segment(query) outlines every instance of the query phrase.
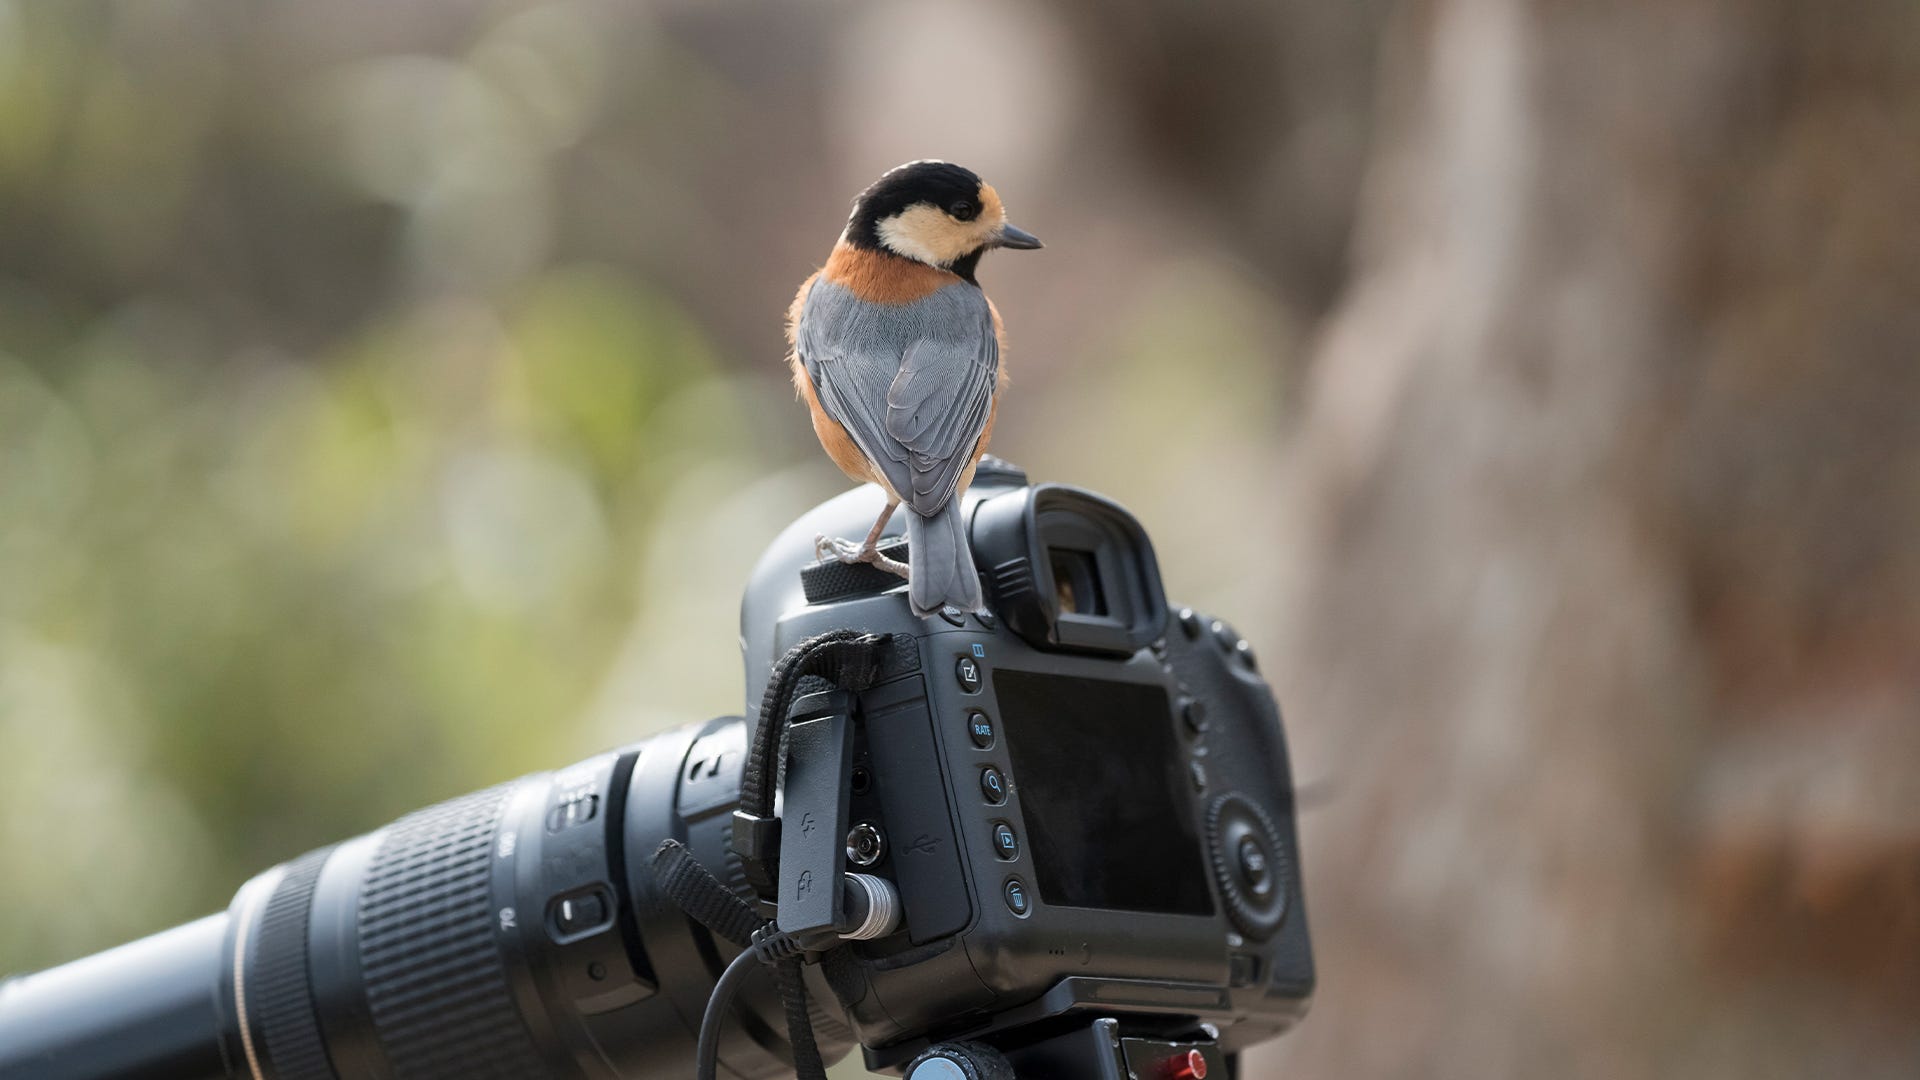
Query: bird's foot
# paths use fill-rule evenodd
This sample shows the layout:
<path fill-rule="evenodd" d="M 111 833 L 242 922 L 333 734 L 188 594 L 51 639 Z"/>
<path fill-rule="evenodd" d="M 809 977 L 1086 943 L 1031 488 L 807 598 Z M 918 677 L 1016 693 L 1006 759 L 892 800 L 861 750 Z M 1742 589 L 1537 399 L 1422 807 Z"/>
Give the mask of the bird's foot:
<path fill-rule="evenodd" d="M 858 543 L 845 539 L 821 534 L 816 537 L 816 557 L 821 561 L 835 560 L 847 564 L 865 563 L 905 579 L 909 574 L 908 564 L 881 554 L 876 546 Z"/>
<path fill-rule="evenodd" d="M 831 560 L 849 564 L 866 561 L 860 557 L 861 545 L 847 539 L 819 534 L 816 538 L 815 546 L 816 558 L 823 562 Z"/>

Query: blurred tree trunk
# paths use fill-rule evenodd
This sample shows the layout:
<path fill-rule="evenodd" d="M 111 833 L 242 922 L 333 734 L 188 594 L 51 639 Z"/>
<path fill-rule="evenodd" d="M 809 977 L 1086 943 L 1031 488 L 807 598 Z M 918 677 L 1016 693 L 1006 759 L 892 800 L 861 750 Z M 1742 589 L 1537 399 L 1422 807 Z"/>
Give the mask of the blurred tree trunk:
<path fill-rule="evenodd" d="M 1224 244 L 1240 246 L 1242 256 L 1266 275 L 1290 310 L 1308 319 L 1323 317 L 1343 288 L 1357 181 L 1364 164 L 1381 25 L 1391 0 L 1213 0 L 1207 3 L 1169 3 L 1162 0 L 1054 0 L 1083 47 L 1083 63 L 1119 116 L 1143 163 L 1183 192 L 1183 209 L 1197 211 Z"/>
<path fill-rule="evenodd" d="M 1605 3 L 1436 0 L 1404 6 L 1389 33 L 1373 150 L 1358 215 L 1353 278 L 1319 348 L 1287 473 L 1295 510 L 1283 608 L 1292 628 L 1272 662 L 1307 764 L 1330 772 L 1332 798 L 1306 816 L 1308 882 L 1324 982 L 1313 1018 L 1258 1061 L 1257 1076 L 1920 1076 L 1920 300 L 1920 6 L 1909 0 L 1831 4 L 1717 0 Z"/>

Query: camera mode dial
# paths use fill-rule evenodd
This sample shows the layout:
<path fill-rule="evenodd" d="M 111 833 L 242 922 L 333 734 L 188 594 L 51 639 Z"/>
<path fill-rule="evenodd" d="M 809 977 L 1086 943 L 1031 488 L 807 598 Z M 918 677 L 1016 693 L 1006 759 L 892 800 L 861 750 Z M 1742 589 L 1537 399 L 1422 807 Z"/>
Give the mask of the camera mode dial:
<path fill-rule="evenodd" d="M 1231 922 L 1250 940 L 1263 943 L 1278 930 L 1285 918 L 1292 867 L 1279 841 L 1279 831 L 1263 810 L 1239 794 L 1223 794 L 1211 804 L 1207 817 L 1209 849 L 1213 870 Z"/>

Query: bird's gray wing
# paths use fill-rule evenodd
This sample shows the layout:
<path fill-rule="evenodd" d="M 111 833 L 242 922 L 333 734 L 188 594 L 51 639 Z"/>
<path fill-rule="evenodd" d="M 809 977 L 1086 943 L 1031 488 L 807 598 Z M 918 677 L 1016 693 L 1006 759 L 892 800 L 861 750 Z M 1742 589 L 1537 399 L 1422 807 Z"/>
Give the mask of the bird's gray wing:
<path fill-rule="evenodd" d="M 864 302 L 833 282 L 816 282 L 804 306 L 797 333 L 798 351 L 825 411 L 843 427 L 911 509 L 924 516 L 936 513 L 950 498 L 984 429 L 998 373 L 998 345 L 985 295 L 971 285 L 952 285 L 909 305 L 886 305 Z"/>

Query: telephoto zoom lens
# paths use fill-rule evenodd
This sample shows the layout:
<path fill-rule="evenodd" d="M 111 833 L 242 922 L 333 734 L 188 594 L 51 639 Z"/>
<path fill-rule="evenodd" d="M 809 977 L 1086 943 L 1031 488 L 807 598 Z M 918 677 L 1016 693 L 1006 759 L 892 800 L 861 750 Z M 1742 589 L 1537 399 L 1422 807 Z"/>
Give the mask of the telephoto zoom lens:
<path fill-rule="evenodd" d="M 680 729 L 554 772 L 536 774 L 411 813 L 386 827 L 274 867 L 241 887 L 228 911 L 64 966 L 0 983 L 0 1080 L 244 1077 L 282 1080 L 573 1077 L 690 1077 L 701 1016 L 715 980 L 738 950 L 690 921 L 654 884 L 648 860 L 664 839 L 679 839 L 724 882 L 746 896 L 749 888 L 728 842 L 747 744 L 743 721 L 728 717 Z M 720 1063 L 739 1077 L 772 1076 L 792 1069 L 780 998 L 763 971 L 741 990 L 720 1045 Z M 821 983 L 812 987 L 816 1039 L 829 1062 L 854 1045 L 843 1018 L 818 1004 L 834 1000 Z"/>

